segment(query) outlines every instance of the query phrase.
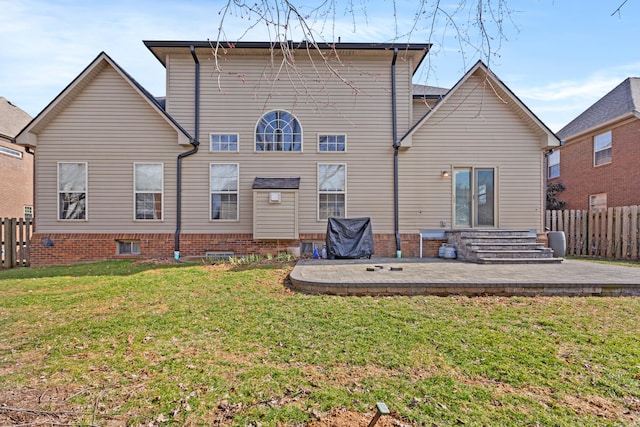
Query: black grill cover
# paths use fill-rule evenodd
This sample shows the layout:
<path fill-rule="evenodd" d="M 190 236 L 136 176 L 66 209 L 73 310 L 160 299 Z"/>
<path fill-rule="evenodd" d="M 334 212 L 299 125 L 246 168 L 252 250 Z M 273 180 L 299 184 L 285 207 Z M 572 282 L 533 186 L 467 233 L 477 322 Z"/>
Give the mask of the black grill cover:
<path fill-rule="evenodd" d="M 349 219 L 341 218 L 329 218 L 327 227 L 326 240 L 327 255 L 328 259 L 343 258 L 356 259 L 365 257 L 370 258 L 374 251 L 374 244 L 370 217 Z"/>

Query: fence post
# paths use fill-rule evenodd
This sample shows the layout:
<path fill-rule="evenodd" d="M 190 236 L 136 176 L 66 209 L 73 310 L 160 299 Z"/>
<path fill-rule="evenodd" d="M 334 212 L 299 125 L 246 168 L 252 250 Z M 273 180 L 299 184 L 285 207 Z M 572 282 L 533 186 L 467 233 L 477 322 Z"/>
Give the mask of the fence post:
<path fill-rule="evenodd" d="M 576 233 L 576 221 L 575 210 L 569 210 L 569 224 L 567 236 L 567 246 L 569 255 L 576 255 L 576 240 L 577 242 Z"/>
<path fill-rule="evenodd" d="M 631 206 L 630 231 L 630 236 L 631 244 L 630 251 L 632 259 L 637 259 L 638 255 L 638 241 L 640 237 L 639 235 L 638 228 L 639 223 L 638 218 L 638 211 L 639 205 L 634 205 L 636 206 Z"/>
<path fill-rule="evenodd" d="M 4 261 L 4 231 L 4 220 L 1 216 L 0 219 L 0 269 L 5 268 Z"/>
<path fill-rule="evenodd" d="M 7 266 L 10 268 L 14 268 L 16 265 L 16 235 L 15 231 L 16 225 L 16 218 L 10 218 L 7 222 L 8 232 L 6 236 L 5 243 L 5 258 L 7 261 Z"/>
<path fill-rule="evenodd" d="M 609 208 L 606 210 L 607 216 L 607 220 L 606 229 L 603 233 L 607 242 L 606 251 L 604 254 L 607 258 L 610 258 L 612 253 L 615 255 L 615 239 L 613 234 L 614 226 L 614 220 L 615 218 L 613 208 Z"/>
<path fill-rule="evenodd" d="M 549 210 L 548 209 L 545 213 L 545 229 L 551 231 L 552 231 L 551 224 L 551 211 Z"/>

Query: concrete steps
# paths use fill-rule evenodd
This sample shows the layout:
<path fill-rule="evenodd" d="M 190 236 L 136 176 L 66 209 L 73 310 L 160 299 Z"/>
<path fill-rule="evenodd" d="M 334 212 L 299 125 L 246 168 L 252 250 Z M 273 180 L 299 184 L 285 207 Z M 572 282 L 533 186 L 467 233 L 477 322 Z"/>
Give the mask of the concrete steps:
<path fill-rule="evenodd" d="M 458 258 L 465 261 L 483 264 L 505 264 L 558 263 L 562 262 L 562 258 L 553 258 L 553 251 L 549 248 L 545 247 L 543 243 L 537 242 L 537 237 L 535 231 L 521 230 L 456 230 L 447 232 L 447 237 L 450 245 L 454 245 L 456 249 Z"/>

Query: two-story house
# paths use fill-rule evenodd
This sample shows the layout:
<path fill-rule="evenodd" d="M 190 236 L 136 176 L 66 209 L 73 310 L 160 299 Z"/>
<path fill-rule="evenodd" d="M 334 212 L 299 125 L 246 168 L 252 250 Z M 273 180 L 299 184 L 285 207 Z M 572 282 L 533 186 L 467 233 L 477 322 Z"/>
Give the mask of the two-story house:
<path fill-rule="evenodd" d="M 4 98 L 0 96 L 0 218 L 22 218 L 31 219 L 33 215 L 33 155 L 25 151 L 25 147 L 15 144 L 14 137 L 30 122 L 31 118 L 27 113 Z"/>
<path fill-rule="evenodd" d="M 563 142 L 562 146 L 549 154 L 547 173 L 550 182 L 562 182 L 566 189 L 558 194 L 558 199 L 566 202 L 566 209 L 588 210 L 624 206 L 640 205 L 640 78 L 628 78 L 574 119 L 557 133 Z"/>
<path fill-rule="evenodd" d="M 476 64 L 448 91 L 412 85 L 412 77 L 429 51 L 429 44 L 338 43 L 317 48 L 306 43 L 281 45 L 263 42 L 216 43 L 180 41 L 146 41 L 146 46 L 166 69 L 166 98 L 155 99 L 106 54 L 102 53 L 20 133 L 16 140 L 36 152 L 36 207 L 38 211 L 31 262 L 37 265 L 130 257 L 186 257 L 231 253 L 236 255 L 277 253 L 290 246 L 306 247 L 325 238 L 328 217 L 371 218 L 376 256 L 418 256 L 421 230 L 498 229 L 524 229 L 543 234 L 543 154 L 560 141 L 481 61 Z M 437 245 L 426 248 L 426 255 L 437 255 Z"/>

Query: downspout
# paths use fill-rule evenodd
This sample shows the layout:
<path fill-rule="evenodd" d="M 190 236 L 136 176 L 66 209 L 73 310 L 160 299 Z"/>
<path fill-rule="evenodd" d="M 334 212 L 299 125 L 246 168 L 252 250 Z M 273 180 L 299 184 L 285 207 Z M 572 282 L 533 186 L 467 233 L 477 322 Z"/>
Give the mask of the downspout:
<path fill-rule="evenodd" d="M 177 186 L 176 209 L 176 229 L 174 239 L 174 259 L 179 261 L 180 255 L 180 241 L 181 219 L 181 192 L 182 170 L 182 159 L 195 153 L 198 151 L 199 141 L 199 119 L 200 113 L 199 109 L 200 99 L 200 65 L 193 44 L 190 47 L 190 52 L 193 58 L 195 65 L 195 92 L 194 96 L 195 100 L 194 111 L 194 133 L 195 137 L 191 137 L 190 144 L 194 147 L 190 150 L 179 154 L 177 158 Z"/>
<path fill-rule="evenodd" d="M 397 117 L 396 94 L 396 61 L 398 53 L 398 48 L 394 48 L 393 58 L 391 66 L 392 90 L 392 122 L 394 157 L 394 228 L 396 243 L 396 254 L 397 258 L 401 258 L 401 242 L 399 230 L 399 198 L 398 171 L 399 167 L 398 162 L 399 147 L 400 147 L 397 134 Z"/>

